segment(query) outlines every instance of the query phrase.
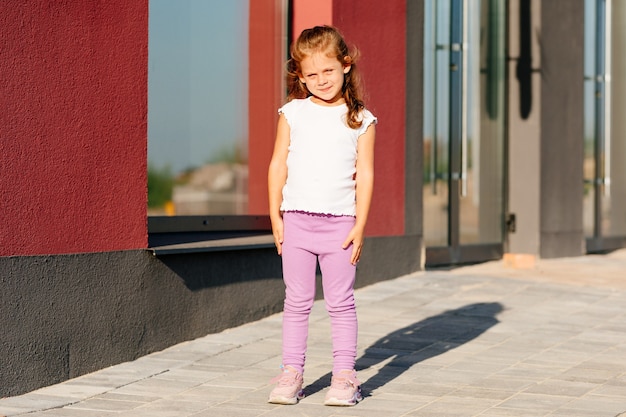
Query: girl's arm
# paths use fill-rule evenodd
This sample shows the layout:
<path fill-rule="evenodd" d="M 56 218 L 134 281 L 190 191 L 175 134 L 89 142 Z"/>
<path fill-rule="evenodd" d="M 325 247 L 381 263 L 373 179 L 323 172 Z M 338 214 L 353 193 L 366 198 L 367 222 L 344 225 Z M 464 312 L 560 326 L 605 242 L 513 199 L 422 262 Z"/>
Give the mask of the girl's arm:
<path fill-rule="evenodd" d="M 364 239 L 364 231 L 372 199 L 374 179 L 374 154 L 375 128 L 373 124 L 368 127 L 364 134 L 359 137 L 357 148 L 356 179 L 356 221 L 355 225 L 346 239 L 343 245 L 344 249 L 353 243 L 351 261 L 354 265 L 359 261 Z"/>
<path fill-rule="evenodd" d="M 283 233 L 283 224 L 282 215 L 280 211 L 280 206 L 282 202 L 282 190 L 287 178 L 287 161 L 288 149 L 290 138 L 290 129 L 284 115 L 281 114 L 278 121 L 276 138 L 272 157 L 269 165 L 268 176 L 269 208 L 270 217 L 275 244 L 279 255 L 282 253 Z"/>

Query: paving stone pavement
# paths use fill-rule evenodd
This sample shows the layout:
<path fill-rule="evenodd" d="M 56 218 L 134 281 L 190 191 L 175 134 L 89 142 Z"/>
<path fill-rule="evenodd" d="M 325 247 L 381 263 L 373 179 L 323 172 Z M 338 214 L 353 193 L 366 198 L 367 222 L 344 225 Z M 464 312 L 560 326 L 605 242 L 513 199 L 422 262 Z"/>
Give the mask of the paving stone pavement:
<path fill-rule="evenodd" d="M 326 407 L 321 404 L 329 384 L 331 364 L 330 329 L 322 302 L 317 302 L 312 314 L 305 380 L 307 397 L 294 407 L 266 404 L 270 379 L 278 373 L 280 362 L 281 314 L 172 347 L 163 351 L 17 397 L 0 399 L 0 416 L 57 417 L 227 417 L 288 416 L 437 417 L 441 416 L 522 417 L 557 416 L 626 417 L 626 249 L 611 254 L 538 261 L 532 269 L 513 269 L 498 261 L 452 269 L 420 272 L 357 290 L 360 333 L 357 365 L 365 397 L 356 407 Z"/>

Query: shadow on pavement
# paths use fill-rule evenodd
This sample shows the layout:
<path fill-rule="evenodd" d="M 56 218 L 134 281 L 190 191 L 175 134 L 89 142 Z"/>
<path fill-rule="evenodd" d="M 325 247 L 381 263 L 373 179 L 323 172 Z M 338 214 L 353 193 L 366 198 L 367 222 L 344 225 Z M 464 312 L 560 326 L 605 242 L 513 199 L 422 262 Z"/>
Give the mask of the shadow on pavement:
<path fill-rule="evenodd" d="M 475 303 L 430 317 L 393 332 L 380 339 L 367 349 L 361 357 L 357 359 L 355 370 L 359 371 L 370 368 L 390 359 L 377 373 L 366 381 L 362 381 L 363 396 L 367 397 L 374 391 L 396 378 L 415 364 L 444 353 L 472 340 L 499 322 L 495 316 L 503 310 L 501 303 Z M 326 388 L 330 384 L 331 372 L 305 387 L 305 395 L 309 396 Z"/>

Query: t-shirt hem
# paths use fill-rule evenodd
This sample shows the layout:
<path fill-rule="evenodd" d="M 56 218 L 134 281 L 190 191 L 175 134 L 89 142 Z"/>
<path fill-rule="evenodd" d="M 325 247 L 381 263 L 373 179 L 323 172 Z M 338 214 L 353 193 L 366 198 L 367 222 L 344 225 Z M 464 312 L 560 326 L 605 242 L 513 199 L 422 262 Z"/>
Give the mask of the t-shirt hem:
<path fill-rule="evenodd" d="M 286 210 L 282 210 L 282 212 L 293 213 L 303 214 L 315 216 L 326 217 L 356 217 L 356 215 L 352 214 L 340 213 L 326 212 L 322 212 L 303 210 L 292 209 L 288 209 Z"/>

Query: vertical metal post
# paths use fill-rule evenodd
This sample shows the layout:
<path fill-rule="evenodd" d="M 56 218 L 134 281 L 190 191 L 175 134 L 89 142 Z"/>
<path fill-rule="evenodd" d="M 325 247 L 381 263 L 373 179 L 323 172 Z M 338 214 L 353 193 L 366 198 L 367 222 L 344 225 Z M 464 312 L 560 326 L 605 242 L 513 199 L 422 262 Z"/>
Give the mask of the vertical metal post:
<path fill-rule="evenodd" d="M 449 129 L 450 133 L 449 146 L 449 153 L 450 157 L 448 170 L 450 187 L 448 196 L 449 202 L 449 246 L 457 248 L 460 243 L 460 199 L 463 193 L 463 173 L 462 169 L 464 140 L 463 134 L 466 115 L 465 102 L 465 88 L 464 71 L 465 59 L 464 55 L 466 47 L 464 43 L 464 14 L 465 0 L 452 0 L 450 11 L 450 93 L 450 108 Z"/>
<path fill-rule="evenodd" d="M 461 146 L 460 150 L 461 154 L 461 168 L 460 177 L 461 183 L 460 192 L 462 197 L 467 197 L 468 151 L 468 136 L 467 138 L 468 125 L 467 121 L 468 117 L 468 108 L 467 104 L 468 100 L 467 86 L 468 74 L 467 66 L 468 60 L 469 29 L 468 28 L 468 0 L 462 0 L 462 23 L 461 48 L 462 48 L 461 83 Z"/>
<path fill-rule="evenodd" d="M 611 68 L 612 48 L 611 35 L 612 29 L 611 24 L 612 4 L 612 0 L 605 0 L 604 15 L 604 93 L 603 99 L 604 103 L 604 119 L 602 122 L 604 126 L 604 135 L 603 140 L 604 144 L 603 183 L 604 187 L 603 192 L 605 196 L 610 196 L 611 176 Z"/>
<path fill-rule="evenodd" d="M 438 79 L 437 75 L 438 71 L 438 67 L 437 63 L 439 47 L 437 30 L 438 24 L 437 1 L 432 1 L 432 15 L 428 17 L 433 22 L 432 26 L 433 54 L 432 64 L 433 84 L 432 86 L 433 90 L 433 128 L 432 133 L 430 158 L 431 156 L 430 170 L 432 185 L 431 183 L 432 194 L 437 196 L 438 190 L 437 184 L 438 176 L 438 140 L 437 117 L 438 100 L 437 87 Z"/>

